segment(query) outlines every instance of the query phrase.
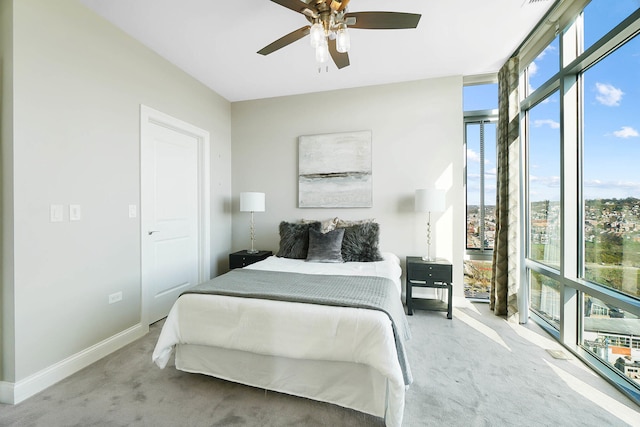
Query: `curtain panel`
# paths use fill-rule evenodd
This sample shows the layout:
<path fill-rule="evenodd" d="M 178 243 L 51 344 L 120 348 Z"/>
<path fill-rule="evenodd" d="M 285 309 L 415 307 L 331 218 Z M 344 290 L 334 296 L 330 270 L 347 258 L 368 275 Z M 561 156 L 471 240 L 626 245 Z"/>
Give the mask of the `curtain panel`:
<path fill-rule="evenodd" d="M 519 180 L 518 176 L 519 142 L 519 98 L 518 94 L 519 74 L 519 61 L 516 57 L 508 60 L 506 64 L 500 69 L 498 76 L 499 108 L 499 119 L 497 135 L 497 165 L 496 220 L 496 232 L 494 245 L 490 299 L 490 306 L 496 315 L 505 316 L 510 320 L 517 320 L 518 314 L 518 254 L 519 240 L 518 236 L 519 220 Z"/>

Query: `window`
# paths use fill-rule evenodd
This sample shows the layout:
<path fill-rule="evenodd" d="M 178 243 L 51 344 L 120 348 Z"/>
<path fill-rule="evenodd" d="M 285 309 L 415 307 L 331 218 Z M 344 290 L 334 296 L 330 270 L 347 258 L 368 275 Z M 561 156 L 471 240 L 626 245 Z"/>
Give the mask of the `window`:
<path fill-rule="evenodd" d="M 640 156 L 640 89 L 637 83 L 637 77 L 640 73 L 640 35 L 636 37 L 583 73 L 584 97 L 584 144 L 583 189 L 584 221 L 583 233 L 584 249 L 584 278 L 633 296 L 640 296 L 640 178 L 637 160 Z"/>
<path fill-rule="evenodd" d="M 492 250 L 494 246 L 495 234 L 496 170 L 496 124 L 487 120 L 467 122 L 465 131 L 467 143 L 467 234 L 466 249 L 471 250 Z"/>
<path fill-rule="evenodd" d="M 560 225 L 561 212 L 560 199 L 560 127 L 559 96 L 557 91 L 529 110 L 529 165 L 528 169 L 529 211 L 529 258 L 558 269 L 560 265 L 560 238 L 561 234 Z"/>
<path fill-rule="evenodd" d="M 531 308 L 535 310 L 541 316 L 557 329 L 559 328 L 560 310 L 560 286 L 558 282 L 553 279 L 536 272 L 530 272 Z"/>
<path fill-rule="evenodd" d="M 551 77 L 559 71 L 559 37 L 556 37 L 529 65 L 527 68 L 528 84 L 526 92 L 529 95 L 537 89 Z"/>
<path fill-rule="evenodd" d="M 636 362 L 640 359 L 640 320 L 634 315 L 627 313 L 619 307 L 603 301 L 589 294 L 585 294 L 583 298 L 584 308 L 582 322 L 583 327 L 581 343 L 583 347 L 626 377 L 632 380 L 640 386 L 640 363 Z"/>
<path fill-rule="evenodd" d="M 586 49 L 590 47 L 607 33 L 638 9 L 640 3 L 636 0 L 593 0 L 584 8 L 584 48 Z"/>
<path fill-rule="evenodd" d="M 465 112 L 483 110 L 493 110 L 498 108 L 498 87 L 497 83 L 490 83 L 486 84 L 469 85 L 464 87 L 463 106 Z"/>
<path fill-rule="evenodd" d="M 465 86 L 464 93 L 465 117 L 466 173 L 466 252 L 464 267 L 464 279 L 465 297 L 488 301 L 492 272 L 492 254 L 495 236 L 496 167 L 497 117 L 497 84 L 483 84 L 485 85 Z"/>
<path fill-rule="evenodd" d="M 612 381 L 632 399 L 640 404 L 640 177 L 636 159 L 640 158 L 640 86 L 636 83 L 640 70 L 640 5 L 637 0 L 592 0 L 579 16 L 562 16 L 559 22 L 569 22 L 564 28 L 549 28 L 543 39 L 552 41 L 531 64 L 520 64 L 525 67 L 520 89 L 525 96 L 521 103 L 521 131 L 527 167 L 522 212 L 525 219 L 527 234 L 522 250 L 532 316 L 563 344 Z M 536 52 L 526 52 L 523 57 L 534 57 Z"/>

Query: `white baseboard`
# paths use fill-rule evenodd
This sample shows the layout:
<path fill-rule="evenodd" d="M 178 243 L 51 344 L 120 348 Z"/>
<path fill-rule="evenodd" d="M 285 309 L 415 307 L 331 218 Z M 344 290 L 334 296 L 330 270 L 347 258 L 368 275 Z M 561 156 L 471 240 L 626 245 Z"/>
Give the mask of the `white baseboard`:
<path fill-rule="evenodd" d="M 0 382 L 0 403 L 17 404 L 38 393 L 58 382 L 145 335 L 149 330 L 148 326 L 138 324 L 109 338 L 36 373 L 15 383 L 7 382 Z"/>

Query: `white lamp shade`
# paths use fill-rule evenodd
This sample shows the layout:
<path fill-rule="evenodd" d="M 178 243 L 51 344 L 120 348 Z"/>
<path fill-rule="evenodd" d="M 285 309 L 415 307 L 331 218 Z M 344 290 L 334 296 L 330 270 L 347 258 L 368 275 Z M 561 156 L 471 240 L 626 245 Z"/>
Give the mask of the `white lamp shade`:
<path fill-rule="evenodd" d="M 445 193 L 443 190 L 431 189 L 419 189 L 415 191 L 415 212 L 441 212 L 445 210 Z"/>
<path fill-rule="evenodd" d="M 265 193 L 257 192 L 241 192 L 240 195 L 240 212 L 265 212 Z"/>

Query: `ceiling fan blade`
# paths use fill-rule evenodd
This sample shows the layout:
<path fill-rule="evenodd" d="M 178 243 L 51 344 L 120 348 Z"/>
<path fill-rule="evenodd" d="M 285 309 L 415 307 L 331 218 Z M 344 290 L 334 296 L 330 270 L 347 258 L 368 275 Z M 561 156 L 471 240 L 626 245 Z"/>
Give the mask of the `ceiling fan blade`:
<path fill-rule="evenodd" d="M 341 69 L 350 65 L 348 53 L 341 53 L 337 51 L 336 43 L 336 39 L 329 39 L 328 44 L 329 52 L 334 62 L 338 69 Z"/>
<path fill-rule="evenodd" d="M 286 35 L 266 46 L 257 52 L 258 53 L 266 56 L 267 55 L 284 47 L 304 37 L 310 33 L 310 26 L 304 26 Z"/>
<path fill-rule="evenodd" d="M 299 13 L 303 13 L 303 10 L 310 8 L 308 4 L 300 0 L 271 0 L 271 1 L 289 9 Z M 310 7 L 313 8 L 313 6 Z"/>
<path fill-rule="evenodd" d="M 421 17 L 421 14 L 416 14 L 396 12 L 356 12 L 345 14 L 345 18 L 356 18 L 356 23 L 352 25 L 349 25 L 349 28 L 372 29 L 403 29 L 416 28 Z"/>

